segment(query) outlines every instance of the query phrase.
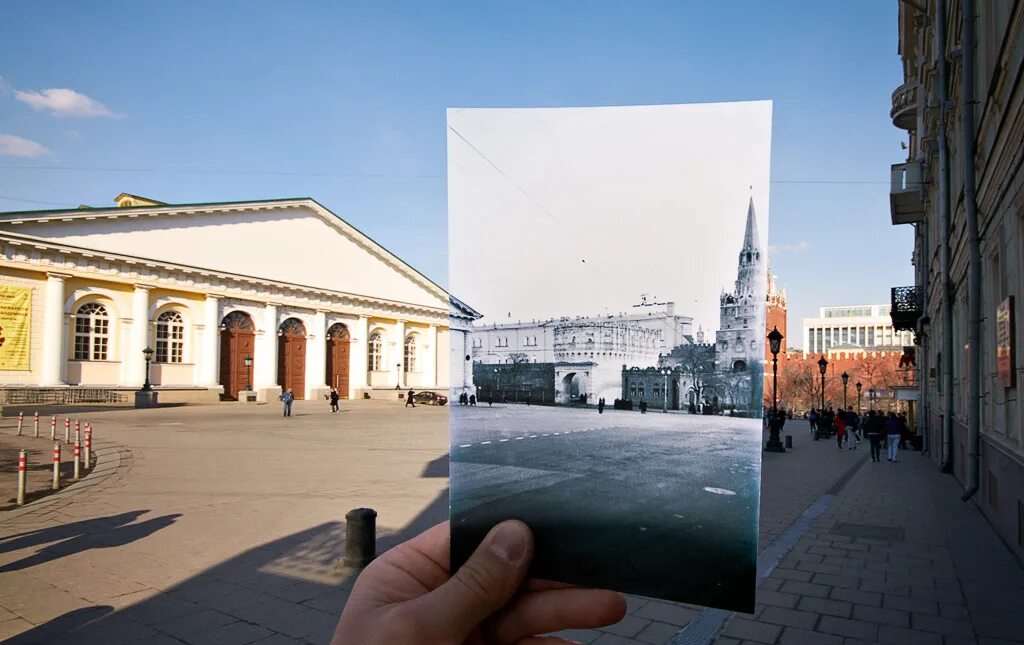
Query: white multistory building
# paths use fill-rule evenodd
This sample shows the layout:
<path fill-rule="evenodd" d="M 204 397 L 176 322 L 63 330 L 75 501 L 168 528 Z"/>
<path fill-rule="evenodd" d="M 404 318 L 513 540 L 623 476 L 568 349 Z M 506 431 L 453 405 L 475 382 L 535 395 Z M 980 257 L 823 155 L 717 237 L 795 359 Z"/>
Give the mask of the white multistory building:
<path fill-rule="evenodd" d="M 913 332 L 894 330 L 890 314 L 891 305 L 885 304 L 881 305 L 863 305 L 824 307 L 819 308 L 819 316 L 815 318 L 804 318 L 803 323 L 803 346 L 808 353 L 822 353 L 836 348 L 869 350 L 876 348 L 889 348 L 913 345 Z"/>

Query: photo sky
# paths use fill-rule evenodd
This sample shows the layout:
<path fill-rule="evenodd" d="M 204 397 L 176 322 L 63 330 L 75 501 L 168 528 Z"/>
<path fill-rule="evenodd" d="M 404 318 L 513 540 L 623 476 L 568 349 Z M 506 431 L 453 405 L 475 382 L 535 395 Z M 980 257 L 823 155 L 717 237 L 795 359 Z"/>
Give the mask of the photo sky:
<path fill-rule="evenodd" d="M 790 345 L 798 347 L 800 318 L 816 315 L 819 305 L 886 303 L 889 287 L 912 283 L 909 227 L 892 228 L 888 213 L 889 165 L 903 160 L 902 133 L 890 123 L 891 92 L 900 84 L 895 2 L 821 3 L 594 2 L 436 3 L 393 2 L 355 5 L 327 2 L 85 3 L 63 2 L 5 5 L 0 32 L 0 211 L 105 205 L 122 190 L 173 203 L 312 196 L 442 285 L 446 284 L 446 108 L 663 104 L 772 99 L 771 267 L 789 293 Z M 301 240 L 282 240 L 282 253 L 301 249 Z"/>

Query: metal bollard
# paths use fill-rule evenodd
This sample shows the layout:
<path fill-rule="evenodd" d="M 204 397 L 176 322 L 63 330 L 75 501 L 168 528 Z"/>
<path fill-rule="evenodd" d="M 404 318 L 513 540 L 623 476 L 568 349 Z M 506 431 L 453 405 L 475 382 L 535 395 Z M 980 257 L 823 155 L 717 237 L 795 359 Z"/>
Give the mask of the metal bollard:
<path fill-rule="evenodd" d="M 60 442 L 54 442 L 53 461 L 53 469 L 52 490 L 59 490 L 60 486 L 60 473 L 61 451 Z"/>
<path fill-rule="evenodd" d="M 39 438 L 39 413 L 35 411 L 34 416 L 34 438 Z"/>
<path fill-rule="evenodd" d="M 64 423 L 65 435 L 64 443 L 69 445 L 70 441 L 70 430 L 71 426 L 70 424 L 70 420 L 67 416 Z"/>
<path fill-rule="evenodd" d="M 23 425 L 24 413 L 19 411 L 18 418 L 18 426 L 17 435 L 20 436 L 23 434 Z"/>
<path fill-rule="evenodd" d="M 85 438 L 84 449 L 85 465 L 87 469 L 91 467 L 91 440 L 92 434 L 90 425 L 86 422 L 85 427 Z"/>
<path fill-rule="evenodd" d="M 76 439 L 74 446 L 74 469 L 73 480 L 77 482 L 80 478 L 81 458 L 80 446 L 80 442 Z"/>
<path fill-rule="evenodd" d="M 27 461 L 26 450 L 21 449 L 19 453 L 18 462 L 17 502 L 17 505 L 21 506 L 25 504 L 25 500 L 27 477 Z"/>
<path fill-rule="evenodd" d="M 50 441 L 56 441 L 56 425 L 57 419 L 56 415 L 53 415 L 51 421 L 51 432 Z"/>
<path fill-rule="evenodd" d="M 792 435 L 786 435 L 785 438 L 785 448 L 787 448 L 791 449 L 793 446 L 793 440 Z"/>
<path fill-rule="evenodd" d="M 375 525 L 377 514 L 375 510 L 367 508 L 359 508 L 349 511 L 346 515 L 346 543 L 343 564 L 349 567 L 364 567 L 374 559 L 376 554 Z"/>

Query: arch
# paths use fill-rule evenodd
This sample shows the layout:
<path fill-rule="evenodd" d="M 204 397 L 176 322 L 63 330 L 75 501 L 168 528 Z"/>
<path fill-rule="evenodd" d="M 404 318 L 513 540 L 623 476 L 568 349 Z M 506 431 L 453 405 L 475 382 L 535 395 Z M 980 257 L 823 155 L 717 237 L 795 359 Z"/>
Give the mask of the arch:
<path fill-rule="evenodd" d="M 570 404 L 576 402 L 579 398 L 581 391 L 581 380 L 578 372 L 571 372 L 564 375 L 561 380 L 561 399 L 559 402 L 563 404 Z"/>
<path fill-rule="evenodd" d="M 307 342 L 305 325 L 299 318 L 291 317 L 284 320 L 280 325 L 278 331 L 278 377 L 277 381 L 283 390 L 292 390 L 296 400 L 304 400 L 305 388 L 306 344 Z"/>
<path fill-rule="evenodd" d="M 154 362 L 159 363 L 184 363 L 185 335 L 185 322 L 181 312 L 175 309 L 169 309 L 157 315 L 155 334 L 155 349 Z"/>
<path fill-rule="evenodd" d="M 733 372 L 744 372 L 748 369 L 745 361 L 738 359 L 733 362 L 732 369 Z"/>
<path fill-rule="evenodd" d="M 341 398 L 349 398 L 349 369 L 351 336 L 347 326 L 342 323 L 335 323 L 328 328 L 326 336 L 326 382 L 332 387 L 337 389 Z"/>
<path fill-rule="evenodd" d="M 245 358 L 254 356 L 255 326 L 251 317 L 245 312 L 234 310 L 225 315 L 220 324 L 220 383 L 223 388 L 222 398 L 226 400 L 237 400 L 239 392 L 252 387 L 252 371 L 254 367 L 254 359 L 251 365 L 245 365 Z"/>
<path fill-rule="evenodd" d="M 90 300 L 77 306 L 75 310 L 74 326 L 73 359 L 81 361 L 107 361 L 112 353 L 110 344 L 111 332 L 111 315 L 105 304 L 95 300 Z"/>

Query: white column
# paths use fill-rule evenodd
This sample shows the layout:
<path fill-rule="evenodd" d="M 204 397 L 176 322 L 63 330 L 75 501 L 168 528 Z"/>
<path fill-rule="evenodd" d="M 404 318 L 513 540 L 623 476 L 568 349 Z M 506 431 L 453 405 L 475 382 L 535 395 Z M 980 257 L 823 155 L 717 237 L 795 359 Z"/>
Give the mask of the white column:
<path fill-rule="evenodd" d="M 314 315 L 312 328 L 307 330 L 306 353 L 306 370 L 305 377 L 306 391 L 305 395 L 306 399 L 311 399 L 314 395 L 314 390 L 321 389 L 328 387 L 326 380 L 326 316 L 324 311 L 317 311 Z"/>
<path fill-rule="evenodd" d="M 219 368 L 220 310 L 220 300 L 218 296 L 207 295 L 204 303 L 203 316 L 203 332 L 199 354 L 199 365 L 196 384 L 207 387 L 216 387 L 219 383 Z"/>
<path fill-rule="evenodd" d="M 360 315 L 351 328 L 350 333 L 351 338 L 350 351 L 349 382 L 349 399 L 355 399 L 359 390 L 364 389 L 368 386 L 368 318 Z"/>
<path fill-rule="evenodd" d="M 436 387 L 438 384 L 438 372 L 437 368 L 439 359 L 438 352 L 438 340 L 437 325 L 431 324 L 428 328 L 426 342 L 422 356 L 424 360 L 424 364 L 422 370 L 424 374 L 424 384 Z"/>
<path fill-rule="evenodd" d="M 403 389 L 406 387 L 406 380 L 404 369 L 404 347 L 406 331 L 406 321 L 402 320 L 397 320 L 395 327 L 395 341 L 392 345 L 395 349 L 390 358 L 389 372 L 393 375 L 392 385 L 396 383 Z"/>
<path fill-rule="evenodd" d="M 131 320 L 131 327 L 126 339 L 125 350 L 122 354 L 124 362 L 122 366 L 122 385 L 137 386 L 142 386 L 146 377 L 145 372 L 146 366 L 143 350 L 149 346 L 149 293 L 152 286 L 136 284 L 132 295 Z"/>
<path fill-rule="evenodd" d="M 268 302 L 264 307 L 261 328 L 255 341 L 254 371 L 254 386 L 256 390 L 277 388 L 278 356 L 277 358 L 278 345 L 277 304 Z"/>
<path fill-rule="evenodd" d="M 42 339 L 42 362 L 40 368 L 40 385 L 45 386 L 59 385 L 63 383 L 62 377 L 63 369 L 66 359 L 64 350 L 66 343 L 64 304 L 65 294 L 65 280 L 68 276 L 62 274 L 50 273 L 47 277 L 47 281 L 44 298 L 44 309 Z"/>

